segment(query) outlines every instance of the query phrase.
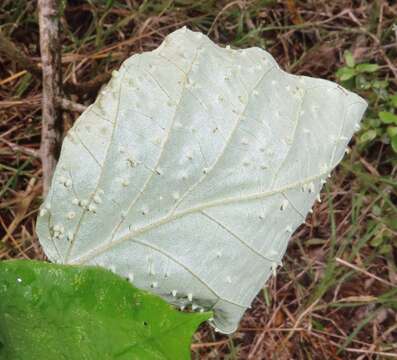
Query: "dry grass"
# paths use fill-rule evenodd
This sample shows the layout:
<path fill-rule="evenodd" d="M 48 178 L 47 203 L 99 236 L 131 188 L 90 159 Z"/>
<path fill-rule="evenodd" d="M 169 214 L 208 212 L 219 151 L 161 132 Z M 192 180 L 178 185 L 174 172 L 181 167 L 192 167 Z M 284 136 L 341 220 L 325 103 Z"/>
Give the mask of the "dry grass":
<path fill-rule="evenodd" d="M 360 148 L 351 143 L 352 150 L 334 174 L 313 213 L 295 234 L 290 244 L 284 266 L 259 294 L 234 335 L 228 337 L 217 334 L 206 325 L 195 335 L 192 359 L 382 359 L 397 358 L 397 267 L 396 184 L 397 162 L 390 149 L 378 140 L 365 148 Z M 260 1 L 198 1 L 193 0 L 165 1 L 69 1 L 62 15 L 63 70 L 65 82 L 78 89 L 81 82 L 96 79 L 100 86 L 105 77 L 95 78 L 99 74 L 107 74 L 133 53 L 154 49 L 169 32 L 183 25 L 207 33 L 216 42 L 241 47 L 262 46 L 273 54 L 285 70 L 295 73 L 334 79 L 335 70 L 343 64 L 343 50 L 350 49 L 357 61 L 371 61 L 381 65 L 379 76 L 390 81 L 390 92 L 397 89 L 397 31 L 393 26 L 397 13 L 395 1 L 312 0 Z M 36 213 L 41 201 L 41 164 L 37 157 L 40 139 L 40 118 L 41 84 L 15 62 L 0 54 L 0 259 L 17 258 L 44 258 L 34 230 Z M 35 63 L 39 64 L 37 16 L 34 1 L 22 0 L 3 0 L 0 5 L 0 22 L 2 31 Z M 84 93 L 69 92 L 68 99 L 87 105 L 95 99 L 95 90 Z M 384 230 L 392 234 L 388 251 L 374 245 L 374 240 Z M 64 126 L 66 131 L 78 115 L 75 111 L 64 112 Z M 370 97 L 371 93 L 363 92 L 363 96 Z"/>

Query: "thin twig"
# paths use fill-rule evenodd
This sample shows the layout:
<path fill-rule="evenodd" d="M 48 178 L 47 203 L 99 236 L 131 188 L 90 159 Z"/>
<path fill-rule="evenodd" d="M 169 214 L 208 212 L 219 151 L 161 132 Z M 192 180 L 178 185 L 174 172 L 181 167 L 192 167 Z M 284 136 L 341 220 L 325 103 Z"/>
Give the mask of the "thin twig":
<path fill-rule="evenodd" d="M 64 98 L 57 98 L 59 105 L 63 110 L 79 112 L 80 113 L 84 112 L 87 108 L 88 107 Z"/>
<path fill-rule="evenodd" d="M 371 273 L 352 264 L 342 259 L 338 258 L 336 258 L 336 262 L 337 262 L 340 264 L 350 268 L 356 271 L 364 274 L 388 286 L 392 287 L 396 287 L 397 286 L 393 284 Z"/>
<path fill-rule="evenodd" d="M 38 0 L 38 7 L 40 34 L 40 44 L 43 74 L 42 124 L 41 139 L 41 153 L 43 172 L 43 195 L 47 194 L 56 165 L 59 152 L 61 137 L 61 110 L 56 98 L 61 97 L 61 59 L 60 54 L 59 31 L 58 5 L 56 0 Z"/>
<path fill-rule="evenodd" d="M 214 342 L 200 343 L 193 344 L 191 345 L 191 349 L 197 349 L 205 347 L 214 347 L 221 346 L 226 344 L 231 340 L 229 339 L 225 339 L 227 340 L 222 340 Z"/>
<path fill-rule="evenodd" d="M 36 158 L 40 158 L 40 152 L 37 150 L 32 149 L 16 144 L 4 139 L 0 138 L 0 142 L 2 142 L 4 143 L 8 146 L 15 152 L 20 152 L 26 155 L 31 156 Z"/>

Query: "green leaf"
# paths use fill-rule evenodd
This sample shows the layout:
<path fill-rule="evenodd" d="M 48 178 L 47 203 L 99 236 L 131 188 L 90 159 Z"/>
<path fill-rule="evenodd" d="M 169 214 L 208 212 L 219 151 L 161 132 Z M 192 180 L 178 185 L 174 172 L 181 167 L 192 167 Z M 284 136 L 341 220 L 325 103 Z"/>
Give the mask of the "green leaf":
<path fill-rule="evenodd" d="M 343 67 L 338 70 L 336 74 L 340 81 L 346 81 L 354 77 L 357 73 L 355 69 L 352 69 L 347 67 Z"/>
<path fill-rule="evenodd" d="M 385 244 L 381 246 L 379 250 L 379 253 L 383 255 L 391 254 L 393 252 L 393 248 L 391 244 Z"/>
<path fill-rule="evenodd" d="M 371 82 L 369 82 L 363 74 L 358 74 L 355 78 L 356 83 L 356 87 L 360 89 L 370 89 L 371 87 Z"/>
<path fill-rule="evenodd" d="M 394 138 L 392 137 L 397 136 L 397 126 L 388 126 L 387 129 L 387 133 L 390 138 Z"/>
<path fill-rule="evenodd" d="M 372 128 L 376 128 L 380 127 L 382 123 L 381 122 L 379 119 L 368 119 L 368 123 L 371 129 Z"/>
<path fill-rule="evenodd" d="M 102 268 L 58 265 L 41 262 L 20 260 L 0 262 L 0 345 L 0 359 L 14 360 L 47 359 L 102 359 L 126 359 L 190 359 L 190 346 L 191 336 L 199 324 L 210 317 L 211 313 L 183 313 L 174 309 L 164 301 L 156 296 L 135 288 L 126 280 Z"/>
<path fill-rule="evenodd" d="M 356 66 L 356 70 L 359 72 L 373 73 L 379 69 L 379 65 L 375 64 L 371 64 L 365 63 L 364 64 L 360 64 Z"/>
<path fill-rule="evenodd" d="M 353 68 L 354 68 L 355 64 L 355 61 L 353 56 L 351 52 L 349 51 L 345 51 L 344 54 L 345 61 L 348 67 Z"/>
<path fill-rule="evenodd" d="M 394 114 L 390 112 L 383 111 L 378 113 L 379 118 L 386 124 L 397 124 L 397 115 Z"/>
<path fill-rule="evenodd" d="M 393 151 L 397 153 L 397 135 L 396 135 L 392 137 L 391 139 L 391 143 L 392 149 L 395 150 Z"/>
<path fill-rule="evenodd" d="M 375 80 L 371 82 L 373 88 L 377 89 L 384 90 L 389 86 L 389 82 L 386 80 Z"/>
<path fill-rule="evenodd" d="M 369 131 L 365 131 L 360 137 L 360 142 L 368 142 L 372 140 L 376 137 L 376 131 L 374 130 L 367 130 Z"/>
<path fill-rule="evenodd" d="M 383 241 L 384 240 L 382 235 L 381 234 L 376 236 L 370 241 L 371 246 L 374 247 L 380 247 L 378 246 L 382 245 Z"/>
<path fill-rule="evenodd" d="M 395 95 L 390 96 L 391 104 L 393 107 L 397 108 L 397 94 Z"/>
<path fill-rule="evenodd" d="M 376 216 L 381 216 L 382 212 L 382 208 L 379 206 L 375 204 L 372 208 L 372 213 Z"/>

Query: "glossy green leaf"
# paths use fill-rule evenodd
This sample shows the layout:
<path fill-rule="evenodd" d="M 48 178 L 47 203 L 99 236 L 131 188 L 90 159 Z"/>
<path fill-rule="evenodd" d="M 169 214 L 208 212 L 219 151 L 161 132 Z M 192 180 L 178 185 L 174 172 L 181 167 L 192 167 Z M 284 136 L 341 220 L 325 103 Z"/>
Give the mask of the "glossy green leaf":
<path fill-rule="evenodd" d="M 361 143 L 362 141 L 363 143 L 371 141 L 375 138 L 377 134 L 375 130 L 368 130 L 361 134 L 360 138 L 359 138 Z"/>
<path fill-rule="evenodd" d="M 359 72 L 363 72 L 370 73 L 377 71 L 379 69 L 379 65 L 375 64 L 371 64 L 365 63 L 364 64 L 360 64 L 356 66 L 356 70 Z"/>
<path fill-rule="evenodd" d="M 388 126 L 387 129 L 387 133 L 390 138 L 394 138 L 392 137 L 397 136 L 397 126 Z"/>
<path fill-rule="evenodd" d="M 357 75 L 357 74 L 356 70 L 351 68 L 345 67 L 343 67 L 338 70 L 336 74 L 338 78 L 342 81 L 346 81 L 352 78 Z"/>
<path fill-rule="evenodd" d="M 390 112 L 382 111 L 378 113 L 378 115 L 380 119 L 381 119 L 383 123 L 388 124 L 396 124 L 397 126 L 397 115 L 394 114 Z"/>
<path fill-rule="evenodd" d="M 190 359 L 190 343 L 192 335 L 199 324 L 209 318 L 210 313 L 181 313 L 158 297 L 135 288 L 126 280 L 102 268 L 58 265 L 41 262 L 20 260 L 0 262 L 0 359 L 9 360 L 95 360 L 106 360 L 110 359 L 129 360 L 133 359 L 148 360 Z"/>
<path fill-rule="evenodd" d="M 288 74 L 281 69 L 270 54 L 259 48 L 237 50 L 219 47 L 203 34 L 181 28 L 168 36 L 159 48 L 127 59 L 95 101 L 80 117 L 65 138 L 50 192 L 40 212 L 37 229 L 41 244 L 51 261 L 72 264 L 96 264 L 109 268 L 126 277 L 133 273 L 137 287 L 154 292 L 173 304 L 181 306 L 201 306 L 214 311 L 214 326 L 223 332 L 234 332 L 242 316 L 264 284 L 280 263 L 292 233 L 305 219 L 330 172 L 343 157 L 348 143 L 358 126 L 367 104 L 362 98 L 329 81 Z"/>

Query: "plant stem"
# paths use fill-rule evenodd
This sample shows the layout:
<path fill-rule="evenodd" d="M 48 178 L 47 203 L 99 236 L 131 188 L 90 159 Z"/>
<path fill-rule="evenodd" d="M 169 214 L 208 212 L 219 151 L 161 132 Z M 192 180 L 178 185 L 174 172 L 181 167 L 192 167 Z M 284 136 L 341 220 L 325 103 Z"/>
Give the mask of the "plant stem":
<path fill-rule="evenodd" d="M 50 185 L 57 161 L 61 139 L 61 109 L 57 100 L 61 95 L 61 62 L 59 36 L 59 22 L 57 4 L 57 0 L 38 0 L 38 9 L 40 33 L 40 44 L 42 64 L 42 85 L 43 89 L 42 108 L 41 152 L 42 165 L 43 169 L 43 196 L 47 194 Z"/>

